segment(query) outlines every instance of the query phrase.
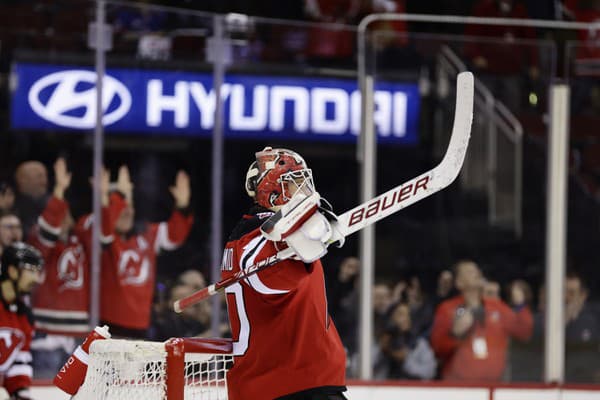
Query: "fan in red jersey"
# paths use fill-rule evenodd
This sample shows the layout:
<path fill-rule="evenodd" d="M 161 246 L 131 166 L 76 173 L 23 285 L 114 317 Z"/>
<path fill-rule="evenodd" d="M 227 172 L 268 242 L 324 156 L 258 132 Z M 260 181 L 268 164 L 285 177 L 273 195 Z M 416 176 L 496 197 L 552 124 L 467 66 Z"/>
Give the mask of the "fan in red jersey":
<path fill-rule="evenodd" d="M 344 242 L 336 230 L 335 216 L 315 190 L 311 171 L 301 156 L 290 150 L 267 147 L 256 156 L 247 173 L 245 188 L 255 203 L 233 230 L 225 247 L 222 265 L 222 278 L 227 278 L 288 246 L 294 249 L 296 256 L 226 288 L 227 302 L 233 338 L 234 365 L 228 373 L 228 391 L 230 400 L 251 399 L 258 400 L 287 399 L 345 399 L 345 352 L 337 331 L 328 314 L 323 269 L 319 258 L 326 253 L 329 243 Z"/>
<path fill-rule="evenodd" d="M 101 283 L 102 291 L 100 316 L 102 324 L 108 325 L 114 335 L 136 338 L 145 338 L 149 324 L 156 273 L 156 258 L 161 251 L 177 249 L 184 242 L 190 231 L 193 221 L 190 205 L 191 191 L 189 177 L 184 171 L 179 171 L 176 176 L 174 185 L 169 188 L 174 200 L 174 209 L 169 219 L 163 222 L 146 224 L 144 228 L 137 232 L 133 232 L 135 211 L 133 201 L 133 187 L 127 166 L 120 166 L 115 191 L 110 193 L 103 189 L 102 202 L 108 216 L 106 221 L 102 222 L 103 237 L 102 268 Z M 107 185 L 105 181 L 101 186 L 106 189 Z"/>
<path fill-rule="evenodd" d="M 71 174 L 67 169 L 66 159 L 59 157 L 54 164 L 55 184 L 51 195 L 32 232 L 29 242 L 41 252 L 45 266 L 45 279 L 35 292 L 32 299 L 33 311 L 36 321 L 36 330 L 51 334 L 75 336 L 85 335 L 89 330 L 89 264 L 87 255 L 91 240 L 91 224 L 87 223 L 90 216 L 83 216 L 75 226 L 65 194 L 71 183 Z M 34 340 L 34 352 L 37 345 Z"/>
<path fill-rule="evenodd" d="M 15 242 L 4 249 L 1 260 L 0 273 L 0 294 L 2 298 L 0 302 L 0 375 L 3 379 L 3 386 L 10 395 L 11 400 L 26 400 L 31 399 L 29 388 L 31 384 L 32 373 L 30 345 L 33 334 L 33 326 L 30 318 L 31 312 L 24 299 L 41 280 L 42 276 L 43 261 L 39 252 L 31 246 L 21 242 Z"/>

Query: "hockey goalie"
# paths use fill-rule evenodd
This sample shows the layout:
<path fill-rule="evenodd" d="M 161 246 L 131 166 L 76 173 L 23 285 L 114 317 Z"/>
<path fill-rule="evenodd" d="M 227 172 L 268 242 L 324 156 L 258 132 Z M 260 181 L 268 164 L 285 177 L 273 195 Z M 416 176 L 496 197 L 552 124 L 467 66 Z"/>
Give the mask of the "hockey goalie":
<path fill-rule="evenodd" d="M 323 269 L 320 259 L 327 251 L 328 244 L 343 240 L 343 236 L 337 232 L 334 215 L 315 189 L 311 171 L 302 157 L 293 151 L 268 147 L 256 154 L 256 159 L 247 171 L 246 191 L 255 202 L 233 230 L 225 247 L 221 270 L 225 279 L 287 247 L 291 248 L 295 255 L 273 267 L 259 272 L 226 288 L 228 310 L 234 342 L 233 347 L 234 365 L 228 373 L 228 392 L 230 400 L 254 399 L 259 400 L 286 399 L 345 399 L 345 351 L 332 320 L 328 314 Z"/>

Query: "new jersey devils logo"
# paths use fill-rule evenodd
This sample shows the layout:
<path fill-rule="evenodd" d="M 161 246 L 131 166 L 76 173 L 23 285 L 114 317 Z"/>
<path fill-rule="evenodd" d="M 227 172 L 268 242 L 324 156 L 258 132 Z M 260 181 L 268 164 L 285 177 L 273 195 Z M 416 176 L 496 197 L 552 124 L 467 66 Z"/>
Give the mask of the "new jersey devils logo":
<path fill-rule="evenodd" d="M 137 252 L 133 250 L 126 250 L 121 255 L 119 262 L 119 276 L 123 284 L 129 285 L 140 286 L 146 283 L 150 274 L 150 263 L 147 257 L 141 255 Z"/>
<path fill-rule="evenodd" d="M 58 279 L 61 284 L 59 288 L 59 291 L 70 289 L 74 290 L 83 288 L 84 278 L 84 264 L 85 262 L 83 252 L 81 246 L 79 246 L 66 248 L 58 259 L 57 268 Z"/>
<path fill-rule="evenodd" d="M 25 343 L 25 334 L 21 331 L 17 329 L 2 327 L 4 328 L 0 328 L 0 372 L 5 372 L 13 363 L 15 358 Z"/>

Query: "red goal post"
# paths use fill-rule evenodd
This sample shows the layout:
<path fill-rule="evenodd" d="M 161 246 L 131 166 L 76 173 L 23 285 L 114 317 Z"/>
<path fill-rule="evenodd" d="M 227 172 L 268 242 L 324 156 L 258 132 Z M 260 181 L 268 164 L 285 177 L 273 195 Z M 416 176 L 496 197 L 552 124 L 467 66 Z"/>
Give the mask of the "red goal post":
<path fill-rule="evenodd" d="M 232 341 L 227 339 L 187 338 L 173 338 L 165 342 L 155 342 L 117 339 L 98 340 L 92 343 L 88 363 L 88 369 L 84 383 L 74 398 L 78 400 L 199 400 L 227 400 L 226 373 L 232 362 Z"/>

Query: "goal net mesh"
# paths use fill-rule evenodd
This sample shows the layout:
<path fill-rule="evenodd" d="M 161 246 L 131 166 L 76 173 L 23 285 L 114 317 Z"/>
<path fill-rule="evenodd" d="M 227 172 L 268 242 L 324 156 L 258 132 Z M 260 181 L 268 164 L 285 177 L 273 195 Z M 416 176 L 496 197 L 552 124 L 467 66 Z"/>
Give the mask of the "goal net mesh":
<path fill-rule="evenodd" d="M 80 400 L 167 400 L 167 353 L 164 343 L 110 339 L 95 341 L 90 347 L 90 355 L 85 382 L 73 399 Z M 232 361 L 232 356 L 228 354 L 185 353 L 184 398 L 195 400 L 216 400 L 227 399 L 226 372 Z"/>

